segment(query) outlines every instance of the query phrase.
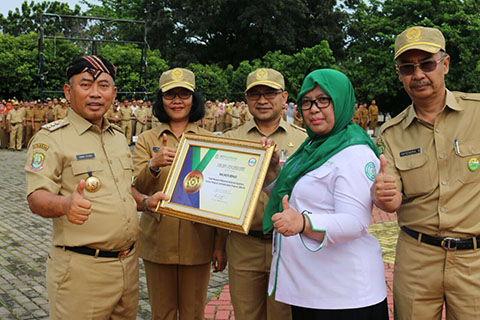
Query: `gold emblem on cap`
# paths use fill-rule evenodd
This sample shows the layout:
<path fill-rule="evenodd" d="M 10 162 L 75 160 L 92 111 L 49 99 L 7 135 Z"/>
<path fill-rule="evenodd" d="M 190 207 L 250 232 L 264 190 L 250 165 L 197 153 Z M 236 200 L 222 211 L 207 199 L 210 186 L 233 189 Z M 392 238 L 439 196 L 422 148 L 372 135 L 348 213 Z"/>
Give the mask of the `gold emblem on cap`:
<path fill-rule="evenodd" d="M 421 34 L 421 29 L 417 27 L 413 27 L 408 30 L 407 29 L 406 35 L 406 39 L 409 41 L 415 41 L 419 39 Z"/>
<path fill-rule="evenodd" d="M 98 191 L 101 187 L 101 183 L 99 179 L 97 177 L 93 176 L 89 176 L 86 180 L 85 189 L 90 192 L 94 192 Z"/>
<path fill-rule="evenodd" d="M 183 71 L 180 69 L 177 68 L 173 70 L 171 74 L 172 74 L 172 79 L 175 80 L 183 80 Z"/>
<path fill-rule="evenodd" d="M 257 80 L 262 80 L 266 79 L 268 75 L 268 71 L 266 69 L 262 68 L 256 71 L 256 76 Z"/>

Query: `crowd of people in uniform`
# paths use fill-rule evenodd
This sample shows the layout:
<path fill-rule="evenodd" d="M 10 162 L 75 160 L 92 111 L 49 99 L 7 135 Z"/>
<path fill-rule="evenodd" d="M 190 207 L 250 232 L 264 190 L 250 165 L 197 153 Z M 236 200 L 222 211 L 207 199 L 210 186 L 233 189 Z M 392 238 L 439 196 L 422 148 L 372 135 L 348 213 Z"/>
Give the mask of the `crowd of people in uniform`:
<path fill-rule="evenodd" d="M 345 74 L 333 69 L 314 70 L 305 77 L 295 104 L 290 103 L 282 74 L 275 69 L 260 68 L 250 73 L 246 79 L 245 102 L 203 102 L 195 83 L 195 75 L 189 69 L 175 68 L 161 74 L 155 103 L 125 100 L 116 104 L 115 66 L 100 56 L 76 57 L 67 68 L 64 92 L 70 107 L 66 117 L 49 123 L 45 114 L 38 117 L 32 112 L 29 125 L 17 103 L 8 106 L 8 131 L 12 134 L 11 126 L 30 127 L 34 133 L 36 121 L 42 126 L 29 144 L 25 166 L 28 202 L 32 212 L 53 220 L 53 242 L 47 261 L 47 285 L 51 319 L 135 319 L 138 301 L 138 257 L 143 258 L 153 319 L 203 319 L 210 270 L 221 271 L 228 265 L 230 292 L 236 319 L 335 319 L 388 320 L 385 278 L 379 241 L 368 232 L 373 204 L 386 212 L 396 212 L 401 229 L 396 254 L 394 282 L 394 310 L 396 319 L 440 319 L 444 304 L 448 319 L 475 319 L 480 317 L 477 305 L 480 281 L 478 200 L 480 151 L 474 128 L 480 117 L 480 95 L 449 91 L 443 82 L 450 65 L 443 34 L 436 28 L 411 27 L 396 37 L 394 61 L 399 78 L 413 102 L 407 109 L 381 127 L 376 146 L 366 131 L 367 124 L 376 125 L 378 109 L 374 100 L 368 109 L 362 104 L 355 106 L 354 88 Z M 212 135 L 215 130 L 225 138 L 247 139 L 275 148 L 248 234 L 233 232 L 161 214 L 155 210 L 159 201 L 169 200 L 163 191 L 180 139 L 184 133 Z M 129 134 L 137 136 L 133 156 L 128 146 L 133 140 Z"/>

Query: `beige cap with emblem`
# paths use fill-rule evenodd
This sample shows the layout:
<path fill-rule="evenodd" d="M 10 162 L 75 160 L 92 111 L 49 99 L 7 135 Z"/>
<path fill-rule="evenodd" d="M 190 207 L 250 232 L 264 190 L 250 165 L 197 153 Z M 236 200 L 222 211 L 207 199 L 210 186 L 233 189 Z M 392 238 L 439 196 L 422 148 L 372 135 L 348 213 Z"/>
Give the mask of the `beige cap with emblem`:
<path fill-rule="evenodd" d="M 251 88 L 258 85 L 264 85 L 276 89 L 285 89 L 285 84 L 283 75 L 279 72 L 273 69 L 265 68 L 260 68 L 250 73 L 247 78 L 247 84 L 245 92 Z"/>
<path fill-rule="evenodd" d="M 394 61 L 403 53 L 409 50 L 417 49 L 428 52 L 434 54 L 441 50 L 446 51 L 445 39 L 441 31 L 435 28 L 415 26 L 407 29 L 397 36 L 395 42 L 395 48 Z"/>
<path fill-rule="evenodd" d="M 163 93 L 171 89 L 178 87 L 182 87 L 194 92 L 195 86 L 195 77 L 192 71 L 182 68 L 176 68 L 163 72 L 159 80 L 159 87 Z"/>

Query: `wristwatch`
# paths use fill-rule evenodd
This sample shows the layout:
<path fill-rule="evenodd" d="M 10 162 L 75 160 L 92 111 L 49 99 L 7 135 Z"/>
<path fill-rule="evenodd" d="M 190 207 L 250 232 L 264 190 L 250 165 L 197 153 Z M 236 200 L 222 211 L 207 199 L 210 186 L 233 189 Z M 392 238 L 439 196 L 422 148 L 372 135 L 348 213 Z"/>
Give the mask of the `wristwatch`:
<path fill-rule="evenodd" d="M 142 204 L 143 212 L 148 213 L 154 213 L 154 212 L 148 209 L 146 201 L 149 199 L 149 196 L 145 196 L 142 200 Z"/>
<path fill-rule="evenodd" d="M 152 165 L 152 159 L 149 159 L 148 164 L 149 169 L 150 171 L 155 177 L 160 173 L 161 169 L 159 166 L 158 169 L 154 169 Z"/>

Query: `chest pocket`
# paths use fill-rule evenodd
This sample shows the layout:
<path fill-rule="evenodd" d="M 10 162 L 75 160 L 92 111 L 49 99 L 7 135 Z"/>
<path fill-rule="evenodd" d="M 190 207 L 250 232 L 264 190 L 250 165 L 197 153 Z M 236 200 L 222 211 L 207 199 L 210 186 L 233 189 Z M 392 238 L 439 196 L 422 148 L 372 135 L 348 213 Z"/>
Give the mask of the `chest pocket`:
<path fill-rule="evenodd" d="M 478 164 L 480 160 L 480 141 L 469 141 L 464 143 L 460 142 L 459 145 L 459 152 L 455 155 L 456 171 L 456 175 L 459 181 L 463 183 L 480 182 L 480 168 Z"/>
<path fill-rule="evenodd" d="M 95 198 L 111 194 L 110 186 L 107 180 L 106 169 L 104 164 L 100 160 L 96 159 L 84 159 L 82 160 L 75 160 L 71 162 L 73 176 L 77 179 L 77 183 L 82 179 L 88 180 L 89 176 L 89 172 L 100 181 L 100 186 L 97 191 L 93 192 L 88 191 L 85 187 L 84 193 L 84 197 L 87 199 Z"/>
<path fill-rule="evenodd" d="M 403 193 L 408 197 L 423 195 L 432 192 L 435 187 L 435 183 L 428 165 L 427 166 L 428 157 L 424 154 L 420 154 L 416 155 L 412 155 L 403 157 L 395 157 L 395 165 L 399 172 L 402 180 L 403 188 Z"/>

